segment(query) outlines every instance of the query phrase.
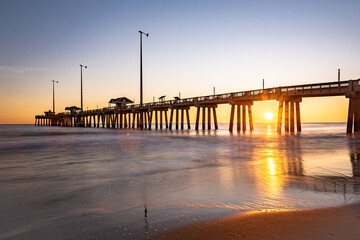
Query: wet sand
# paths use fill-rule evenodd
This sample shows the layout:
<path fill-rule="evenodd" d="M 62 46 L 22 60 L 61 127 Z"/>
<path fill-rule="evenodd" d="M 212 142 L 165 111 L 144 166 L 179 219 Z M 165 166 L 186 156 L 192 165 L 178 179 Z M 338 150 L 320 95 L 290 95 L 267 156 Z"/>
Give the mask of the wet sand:
<path fill-rule="evenodd" d="M 292 210 L 284 211 L 259 211 L 239 214 L 216 220 L 187 226 L 164 233 L 153 238 L 154 239 L 224 239 L 247 239 L 258 240 L 270 239 L 285 240 L 311 239 L 318 240 L 327 239 L 356 240 L 360 239 L 360 203 L 352 205 L 319 209 Z"/>

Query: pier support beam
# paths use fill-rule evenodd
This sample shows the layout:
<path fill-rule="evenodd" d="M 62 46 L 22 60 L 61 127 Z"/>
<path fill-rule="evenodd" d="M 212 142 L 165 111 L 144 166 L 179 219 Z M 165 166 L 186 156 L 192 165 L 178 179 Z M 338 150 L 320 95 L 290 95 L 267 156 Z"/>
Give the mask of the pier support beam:
<path fill-rule="evenodd" d="M 109 128 L 111 127 L 111 114 L 106 114 L 106 123 L 107 121 L 106 127 Z"/>
<path fill-rule="evenodd" d="M 252 109 L 252 105 L 247 105 L 248 109 L 249 124 L 250 128 L 250 132 L 252 132 L 254 128 L 253 124 Z"/>
<path fill-rule="evenodd" d="M 295 102 L 296 106 L 295 104 L 296 110 L 296 121 L 297 131 L 300 132 L 301 132 L 302 128 L 301 130 L 301 124 L 300 109 L 300 102 Z"/>
<path fill-rule="evenodd" d="M 229 131 L 232 132 L 233 132 L 233 127 L 234 117 L 235 105 L 233 104 L 231 104 L 231 111 L 230 116 L 229 127 Z"/>
<path fill-rule="evenodd" d="M 280 100 L 279 103 L 278 113 L 277 122 L 277 132 L 280 133 L 281 133 L 282 124 L 283 110 L 283 104 L 284 102 Z"/>
<path fill-rule="evenodd" d="M 211 109 L 212 108 L 208 107 L 208 130 L 211 130 Z"/>
<path fill-rule="evenodd" d="M 92 126 L 91 117 L 93 116 L 89 115 L 89 118 L 88 127 L 91 127 Z M 67 126 L 67 123 L 65 123 L 65 126 Z"/>
<path fill-rule="evenodd" d="M 147 129 L 147 125 L 148 121 L 147 116 L 147 112 L 144 112 L 142 113 L 143 117 L 143 128 L 146 129 Z"/>
<path fill-rule="evenodd" d="M 202 107 L 202 130 L 205 130 L 205 114 L 206 110 L 205 112 L 205 107 Z"/>
<path fill-rule="evenodd" d="M 176 117 L 175 115 L 176 119 L 176 122 L 175 127 L 177 131 L 178 129 L 179 125 L 178 127 L 179 119 L 179 109 L 176 109 Z"/>
<path fill-rule="evenodd" d="M 139 121 L 138 126 L 138 128 L 143 129 L 144 128 L 144 124 L 143 113 L 141 112 L 138 113 L 139 116 L 138 121 Z"/>
<path fill-rule="evenodd" d="M 171 109 L 170 115 L 169 130 L 172 130 L 173 117 L 174 109 Z"/>
<path fill-rule="evenodd" d="M 169 130 L 172 130 L 173 126 L 173 116 L 175 111 L 175 129 L 178 130 L 180 124 L 180 129 L 184 130 L 185 120 L 185 113 L 187 113 L 188 128 L 190 124 L 190 118 L 188 114 L 188 110 L 191 108 L 186 106 L 185 107 L 179 106 L 173 106 L 175 107 L 171 107 L 170 118 L 169 124 L 167 126 Z M 167 125 L 167 110 L 164 110 L 166 123 Z"/>
<path fill-rule="evenodd" d="M 347 125 L 347 133 L 350 134 L 354 132 L 355 133 L 359 133 L 360 131 L 360 96 L 355 96 L 357 97 L 350 97 L 349 100 L 348 116 Z"/>
<path fill-rule="evenodd" d="M 199 122 L 200 112 L 200 107 L 197 107 L 197 111 L 196 120 L 195 130 L 198 130 L 199 126 Z"/>
<path fill-rule="evenodd" d="M 241 130 L 241 124 L 240 126 L 241 122 L 241 112 L 240 108 L 241 110 L 241 106 L 239 103 L 237 106 L 237 132 L 239 133 Z"/>
<path fill-rule="evenodd" d="M 164 111 L 165 121 L 165 126 L 167 130 L 168 128 L 168 119 L 167 114 L 168 116 L 167 111 L 167 110 Z"/>
<path fill-rule="evenodd" d="M 164 128 L 163 127 L 163 122 L 162 119 L 163 121 L 163 117 L 162 114 L 163 116 L 163 111 L 161 110 L 159 111 L 160 115 L 160 129 Z"/>
<path fill-rule="evenodd" d="M 295 120 L 294 122 L 295 118 L 294 120 L 295 115 L 294 110 L 295 103 L 292 101 L 290 101 L 290 132 L 294 132 L 295 130 Z"/>
<path fill-rule="evenodd" d="M 206 128 L 206 122 L 207 124 L 207 129 L 210 130 L 211 130 L 211 109 L 213 109 L 213 112 L 215 129 L 217 129 L 217 123 L 216 112 L 217 104 L 205 104 L 196 106 L 197 108 L 196 122 L 195 126 L 195 130 L 197 130 L 199 129 L 199 125 L 200 113 L 202 116 L 202 130 L 205 130 Z M 188 122 L 188 127 L 190 130 L 190 125 Z M 207 113 L 207 119 L 206 116 L 206 111 Z M 202 107 L 202 112 L 201 110 Z M 206 110 L 207 107 L 207 112 Z"/>
<path fill-rule="evenodd" d="M 289 101 L 285 101 L 285 121 L 284 119 L 285 125 L 285 132 L 288 133 L 289 131 Z"/>
<path fill-rule="evenodd" d="M 147 115 L 148 121 L 148 128 L 151 129 L 152 125 L 152 120 L 154 115 L 154 126 L 156 130 L 166 128 L 164 129 L 170 128 L 170 130 L 172 126 L 171 125 L 173 120 L 173 116 L 174 110 L 173 108 L 170 114 L 170 123 L 168 123 L 168 118 L 167 114 L 168 108 L 153 108 L 155 109 L 151 109 L 147 112 L 144 112 L 145 116 L 145 120 Z"/>
<path fill-rule="evenodd" d="M 187 121 L 188 129 L 190 129 L 191 128 L 190 123 L 189 109 L 186 109 Z"/>
<path fill-rule="evenodd" d="M 253 125 L 252 110 L 251 106 L 253 105 L 253 101 L 230 101 L 231 107 L 230 119 L 229 124 L 229 132 L 233 132 L 234 117 L 235 113 L 235 109 L 236 107 L 237 124 L 236 124 L 238 134 L 241 130 L 246 133 L 247 127 L 247 120 L 246 107 L 248 111 L 249 127 L 250 131 L 253 131 Z"/>
<path fill-rule="evenodd" d="M 181 109 L 181 128 L 183 131 L 184 127 L 184 109 Z"/>
<path fill-rule="evenodd" d="M 215 130 L 219 129 L 218 128 L 218 125 L 216 113 L 216 108 L 215 107 L 211 108 L 213 109 L 213 116 L 214 120 Z M 189 128 L 190 130 L 190 127 Z"/>
<path fill-rule="evenodd" d="M 286 133 L 290 133 L 288 132 L 294 133 L 295 131 L 295 120 L 296 122 L 296 128 L 297 132 L 301 132 L 301 122 L 300 107 L 300 103 L 303 100 L 299 97 L 291 97 L 289 98 L 283 99 L 279 99 L 278 101 L 279 103 L 277 119 L 277 133 L 281 133 L 282 129 L 282 125 L 283 115 L 284 117 L 284 129 Z M 295 112 L 296 114 L 296 120 L 295 117 Z"/>
<path fill-rule="evenodd" d="M 110 115 L 111 127 L 114 128 L 116 127 L 116 114 L 112 114 Z"/>
<path fill-rule="evenodd" d="M 106 120 L 105 114 L 102 114 L 101 116 L 102 124 L 102 128 L 105 128 L 105 124 L 106 124 L 105 120 Z"/>
<path fill-rule="evenodd" d="M 242 105 L 242 131 L 245 132 L 246 132 L 246 106 L 248 105 Z"/>
<path fill-rule="evenodd" d="M 121 112 L 120 111 L 119 118 L 119 126 L 118 126 L 120 129 L 123 128 L 123 120 L 124 114 Z"/>
<path fill-rule="evenodd" d="M 128 116 L 128 128 L 131 128 L 131 114 L 129 111 Z"/>
<path fill-rule="evenodd" d="M 135 129 L 135 125 L 136 113 L 131 114 L 133 115 L 132 122 L 132 129 Z"/>
<path fill-rule="evenodd" d="M 156 110 L 154 111 L 155 115 L 155 129 L 158 129 L 158 111 Z"/>
<path fill-rule="evenodd" d="M 140 112 L 137 112 L 136 115 L 136 119 L 137 125 L 136 123 L 136 128 L 141 128 L 142 126 L 141 127 L 140 116 Z"/>
<path fill-rule="evenodd" d="M 153 111 L 149 110 L 151 111 L 147 112 L 148 116 L 149 130 L 151 130 L 152 124 L 152 119 Z"/>

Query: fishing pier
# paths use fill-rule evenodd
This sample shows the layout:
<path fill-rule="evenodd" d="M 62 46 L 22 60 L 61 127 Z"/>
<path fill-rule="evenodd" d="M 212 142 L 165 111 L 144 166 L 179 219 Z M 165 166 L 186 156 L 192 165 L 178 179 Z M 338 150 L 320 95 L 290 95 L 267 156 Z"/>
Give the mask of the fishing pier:
<path fill-rule="evenodd" d="M 56 113 L 49 111 L 42 115 L 35 116 L 35 126 L 90 127 L 124 128 L 143 129 L 182 129 L 186 128 L 190 129 L 190 120 L 189 111 L 191 107 L 196 107 L 196 113 L 195 130 L 203 129 L 201 130 L 211 129 L 212 121 L 215 129 L 218 129 L 216 110 L 219 104 L 230 104 L 231 108 L 229 122 L 229 131 L 234 132 L 234 121 L 236 112 L 236 132 L 254 131 L 252 112 L 253 110 L 253 103 L 257 101 L 263 101 L 274 100 L 278 102 L 277 123 L 277 132 L 281 133 L 283 129 L 285 133 L 301 132 L 301 115 L 300 106 L 303 98 L 339 96 L 344 96 L 349 99 L 347 126 L 346 133 L 360 132 L 360 79 L 352 80 L 320 83 L 269 88 L 212 95 L 171 100 L 138 104 L 118 104 L 114 107 L 110 107 L 99 109 L 80 111 L 74 107 L 70 112 Z"/>

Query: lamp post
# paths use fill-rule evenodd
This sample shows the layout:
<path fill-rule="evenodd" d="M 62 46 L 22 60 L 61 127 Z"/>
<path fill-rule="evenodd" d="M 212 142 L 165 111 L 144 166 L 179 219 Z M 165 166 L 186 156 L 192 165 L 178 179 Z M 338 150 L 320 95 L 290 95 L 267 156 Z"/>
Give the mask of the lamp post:
<path fill-rule="evenodd" d="M 53 84 L 53 113 L 55 113 L 55 83 L 58 83 L 58 81 L 52 80 Z"/>
<path fill-rule="evenodd" d="M 142 78 L 142 35 L 144 35 L 148 37 L 149 35 L 149 33 L 145 33 L 141 31 L 139 31 L 140 35 L 140 103 L 141 107 L 143 104 L 143 90 L 142 81 L 143 83 Z"/>
<path fill-rule="evenodd" d="M 83 91 L 82 76 L 82 70 L 83 68 L 87 68 L 88 67 L 80 64 L 81 72 L 81 112 L 83 112 Z"/>

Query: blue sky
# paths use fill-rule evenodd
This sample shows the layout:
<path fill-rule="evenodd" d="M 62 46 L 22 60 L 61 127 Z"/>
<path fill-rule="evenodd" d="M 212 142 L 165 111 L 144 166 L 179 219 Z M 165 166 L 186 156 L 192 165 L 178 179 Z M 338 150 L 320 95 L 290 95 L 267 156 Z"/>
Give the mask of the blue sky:
<path fill-rule="evenodd" d="M 171 98 L 181 92 L 182 97 L 211 94 L 214 85 L 218 93 L 260 88 L 264 77 L 266 87 L 337 80 L 337 69 L 342 68 L 342 79 L 360 78 L 360 14 L 360 1 L 15 1 L 2 0 L 0 11 L 0 80 L 1 108 L 10 112 L 12 108 L 27 107 L 28 119 L 52 107 L 52 78 L 61 82 L 56 86 L 57 108 L 62 109 L 69 105 L 80 105 L 80 63 L 90 67 L 84 71 L 84 105 L 93 108 L 106 106 L 110 98 L 124 96 L 139 102 L 139 29 L 150 33 L 149 38 L 144 38 L 144 98 L 146 102 L 165 94 Z M 0 122 L 10 122 L 2 115 Z"/>

